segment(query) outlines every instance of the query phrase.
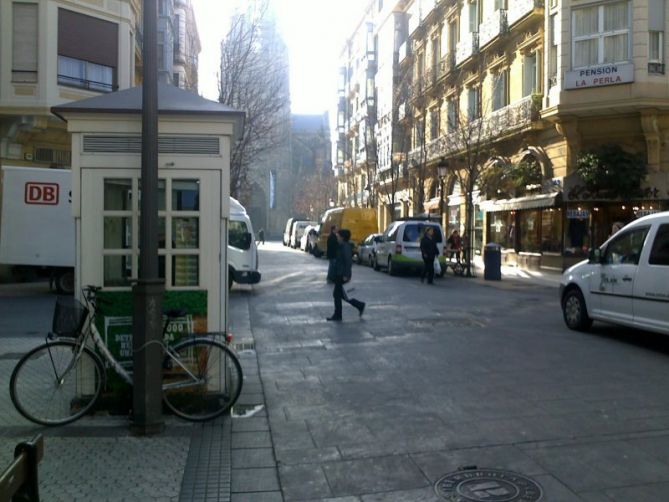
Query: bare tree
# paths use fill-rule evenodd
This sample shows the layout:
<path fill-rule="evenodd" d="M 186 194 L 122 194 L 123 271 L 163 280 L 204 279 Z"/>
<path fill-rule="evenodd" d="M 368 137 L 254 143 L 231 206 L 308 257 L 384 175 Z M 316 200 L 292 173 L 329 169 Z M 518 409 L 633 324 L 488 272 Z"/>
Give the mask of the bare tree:
<path fill-rule="evenodd" d="M 266 20 L 268 0 L 258 0 L 255 4 L 255 12 L 237 13 L 232 17 L 230 29 L 221 44 L 221 72 L 219 84 L 219 101 L 234 108 L 244 111 L 246 115 L 243 137 L 232 148 L 230 177 L 231 181 L 231 195 L 238 197 L 249 188 L 249 167 L 257 160 L 286 141 L 289 130 L 289 103 L 288 72 L 284 46 L 275 36 L 275 30 Z"/>
<path fill-rule="evenodd" d="M 303 215 L 307 216 L 313 220 L 317 220 L 322 213 L 328 209 L 330 200 L 336 200 L 336 185 L 331 172 L 319 169 L 304 178 L 300 187 L 300 191 L 295 193 L 292 206 L 294 214 Z"/>

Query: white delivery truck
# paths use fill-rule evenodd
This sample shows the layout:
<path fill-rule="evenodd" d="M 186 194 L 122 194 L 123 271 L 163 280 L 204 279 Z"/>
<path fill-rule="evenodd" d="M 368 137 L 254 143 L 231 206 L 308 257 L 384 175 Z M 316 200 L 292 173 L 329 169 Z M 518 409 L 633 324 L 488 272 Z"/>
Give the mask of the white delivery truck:
<path fill-rule="evenodd" d="M 258 270 L 258 252 L 251 221 L 244 207 L 235 199 L 230 196 L 230 220 L 228 234 L 228 287 L 232 286 L 233 281 L 242 284 L 255 284 L 259 282 L 261 278 L 261 274 Z"/>
<path fill-rule="evenodd" d="M 71 171 L 66 169 L 53 169 L 26 167 L 3 166 L 1 174 L 2 190 L 2 204 L 0 216 L 0 264 L 10 265 L 16 270 L 31 268 L 47 272 L 52 282 L 60 293 L 72 293 L 74 286 L 75 225 L 71 209 Z"/>
<path fill-rule="evenodd" d="M 1 174 L 2 188 L 2 204 L 0 216 L 0 264 L 22 267 L 32 267 L 47 272 L 59 293 L 72 293 L 74 288 L 75 238 L 75 224 L 71 209 L 71 171 L 67 169 L 55 169 L 3 166 Z M 233 282 L 249 284 L 259 283 L 261 275 L 258 270 L 258 253 L 251 222 L 244 207 L 236 200 L 230 197 L 230 218 L 228 242 L 229 288 Z"/>

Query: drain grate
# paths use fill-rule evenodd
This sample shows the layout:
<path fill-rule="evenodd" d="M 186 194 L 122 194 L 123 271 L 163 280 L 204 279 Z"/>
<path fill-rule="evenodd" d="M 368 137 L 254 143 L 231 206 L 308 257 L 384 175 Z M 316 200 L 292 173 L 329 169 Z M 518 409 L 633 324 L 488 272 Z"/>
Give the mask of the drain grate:
<path fill-rule="evenodd" d="M 514 472 L 494 469 L 479 469 L 474 466 L 462 468 L 458 471 L 447 474 L 438 480 L 435 485 L 435 493 L 449 502 L 536 502 L 542 499 L 543 494 L 541 486 L 530 478 Z"/>

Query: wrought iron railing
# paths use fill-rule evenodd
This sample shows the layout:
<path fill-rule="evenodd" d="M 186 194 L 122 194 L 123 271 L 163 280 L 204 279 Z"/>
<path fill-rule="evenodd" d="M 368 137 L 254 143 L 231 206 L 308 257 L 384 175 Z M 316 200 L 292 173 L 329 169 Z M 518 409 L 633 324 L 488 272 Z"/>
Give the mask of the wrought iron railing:
<path fill-rule="evenodd" d="M 503 33 L 507 31 L 507 12 L 503 9 L 498 9 L 491 15 L 485 19 L 479 27 L 479 47 L 485 46 L 495 38 Z"/>
<path fill-rule="evenodd" d="M 521 19 L 534 11 L 534 9 L 540 8 L 544 6 L 544 0 L 513 0 L 509 2 L 508 12 L 507 15 L 508 25 L 511 26 Z"/>
<path fill-rule="evenodd" d="M 478 32 L 472 32 L 467 35 L 457 44 L 455 61 L 456 65 L 460 64 L 470 57 L 478 52 L 479 45 L 478 42 Z"/>

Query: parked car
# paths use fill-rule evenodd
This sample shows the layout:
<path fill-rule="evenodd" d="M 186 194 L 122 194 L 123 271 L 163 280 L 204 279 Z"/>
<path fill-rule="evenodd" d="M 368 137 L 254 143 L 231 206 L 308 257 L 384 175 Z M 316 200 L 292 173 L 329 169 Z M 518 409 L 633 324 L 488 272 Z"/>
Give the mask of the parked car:
<path fill-rule="evenodd" d="M 401 270 L 421 271 L 423 267 L 422 255 L 420 249 L 420 242 L 428 226 L 434 228 L 434 237 L 438 248 L 441 252 L 439 258 L 442 272 L 438 275 L 443 276 L 445 269 L 445 245 L 442 228 L 439 223 L 427 220 L 409 219 L 392 222 L 385 230 L 380 242 L 377 246 L 376 258 L 373 265 L 375 270 L 385 268 L 390 275 L 395 275 Z"/>
<path fill-rule="evenodd" d="M 376 253 L 377 247 L 380 242 L 382 237 L 382 233 L 374 233 L 367 236 L 358 247 L 358 264 L 373 266 L 376 258 Z"/>
<path fill-rule="evenodd" d="M 289 245 L 293 248 L 297 248 L 300 244 L 300 240 L 306 228 L 311 225 L 316 223 L 312 221 L 304 221 L 300 220 L 294 222 L 291 233 Z"/>
<path fill-rule="evenodd" d="M 335 225 L 339 228 L 343 228 L 348 229 L 351 233 L 350 241 L 352 244 L 354 256 L 358 252 L 357 246 L 365 237 L 371 233 L 378 232 L 377 214 L 375 209 L 369 208 L 340 208 L 328 209 L 324 214 L 321 224 L 321 229 L 314 253 L 317 256 L 324 254 L 327 248 L 327 239 L 329 235 L 331 226 Z"/>
<path fill-rule="evenodd" d="M 641 217 L 622 228 L 598 248 L 591 250 L 589 259 L 572 266 L 563 273 L 560 288 L 560 295 L 564 321 L 569 328 L 577 330 L 588 330 L 595 320 L 638 328 L 669 335 L 669 211 Z"/>
<path fill-rule="evenodd" d="M 287 220 L 287 221 L 283 235 L 283 237 L 282 241 L 284 246 L 288 246 L 290 242 L 290 236 L 292 231 L 293 223 L 299 218 L 292 217 Z"/>
<path fill-rule="evenodd" d="M 312 249 L 318 234 L 318 225 L 310 225 L 305 228 L 303 235 L 300 240 L 300 249 L 306 252 L 310 253 Z"/>

